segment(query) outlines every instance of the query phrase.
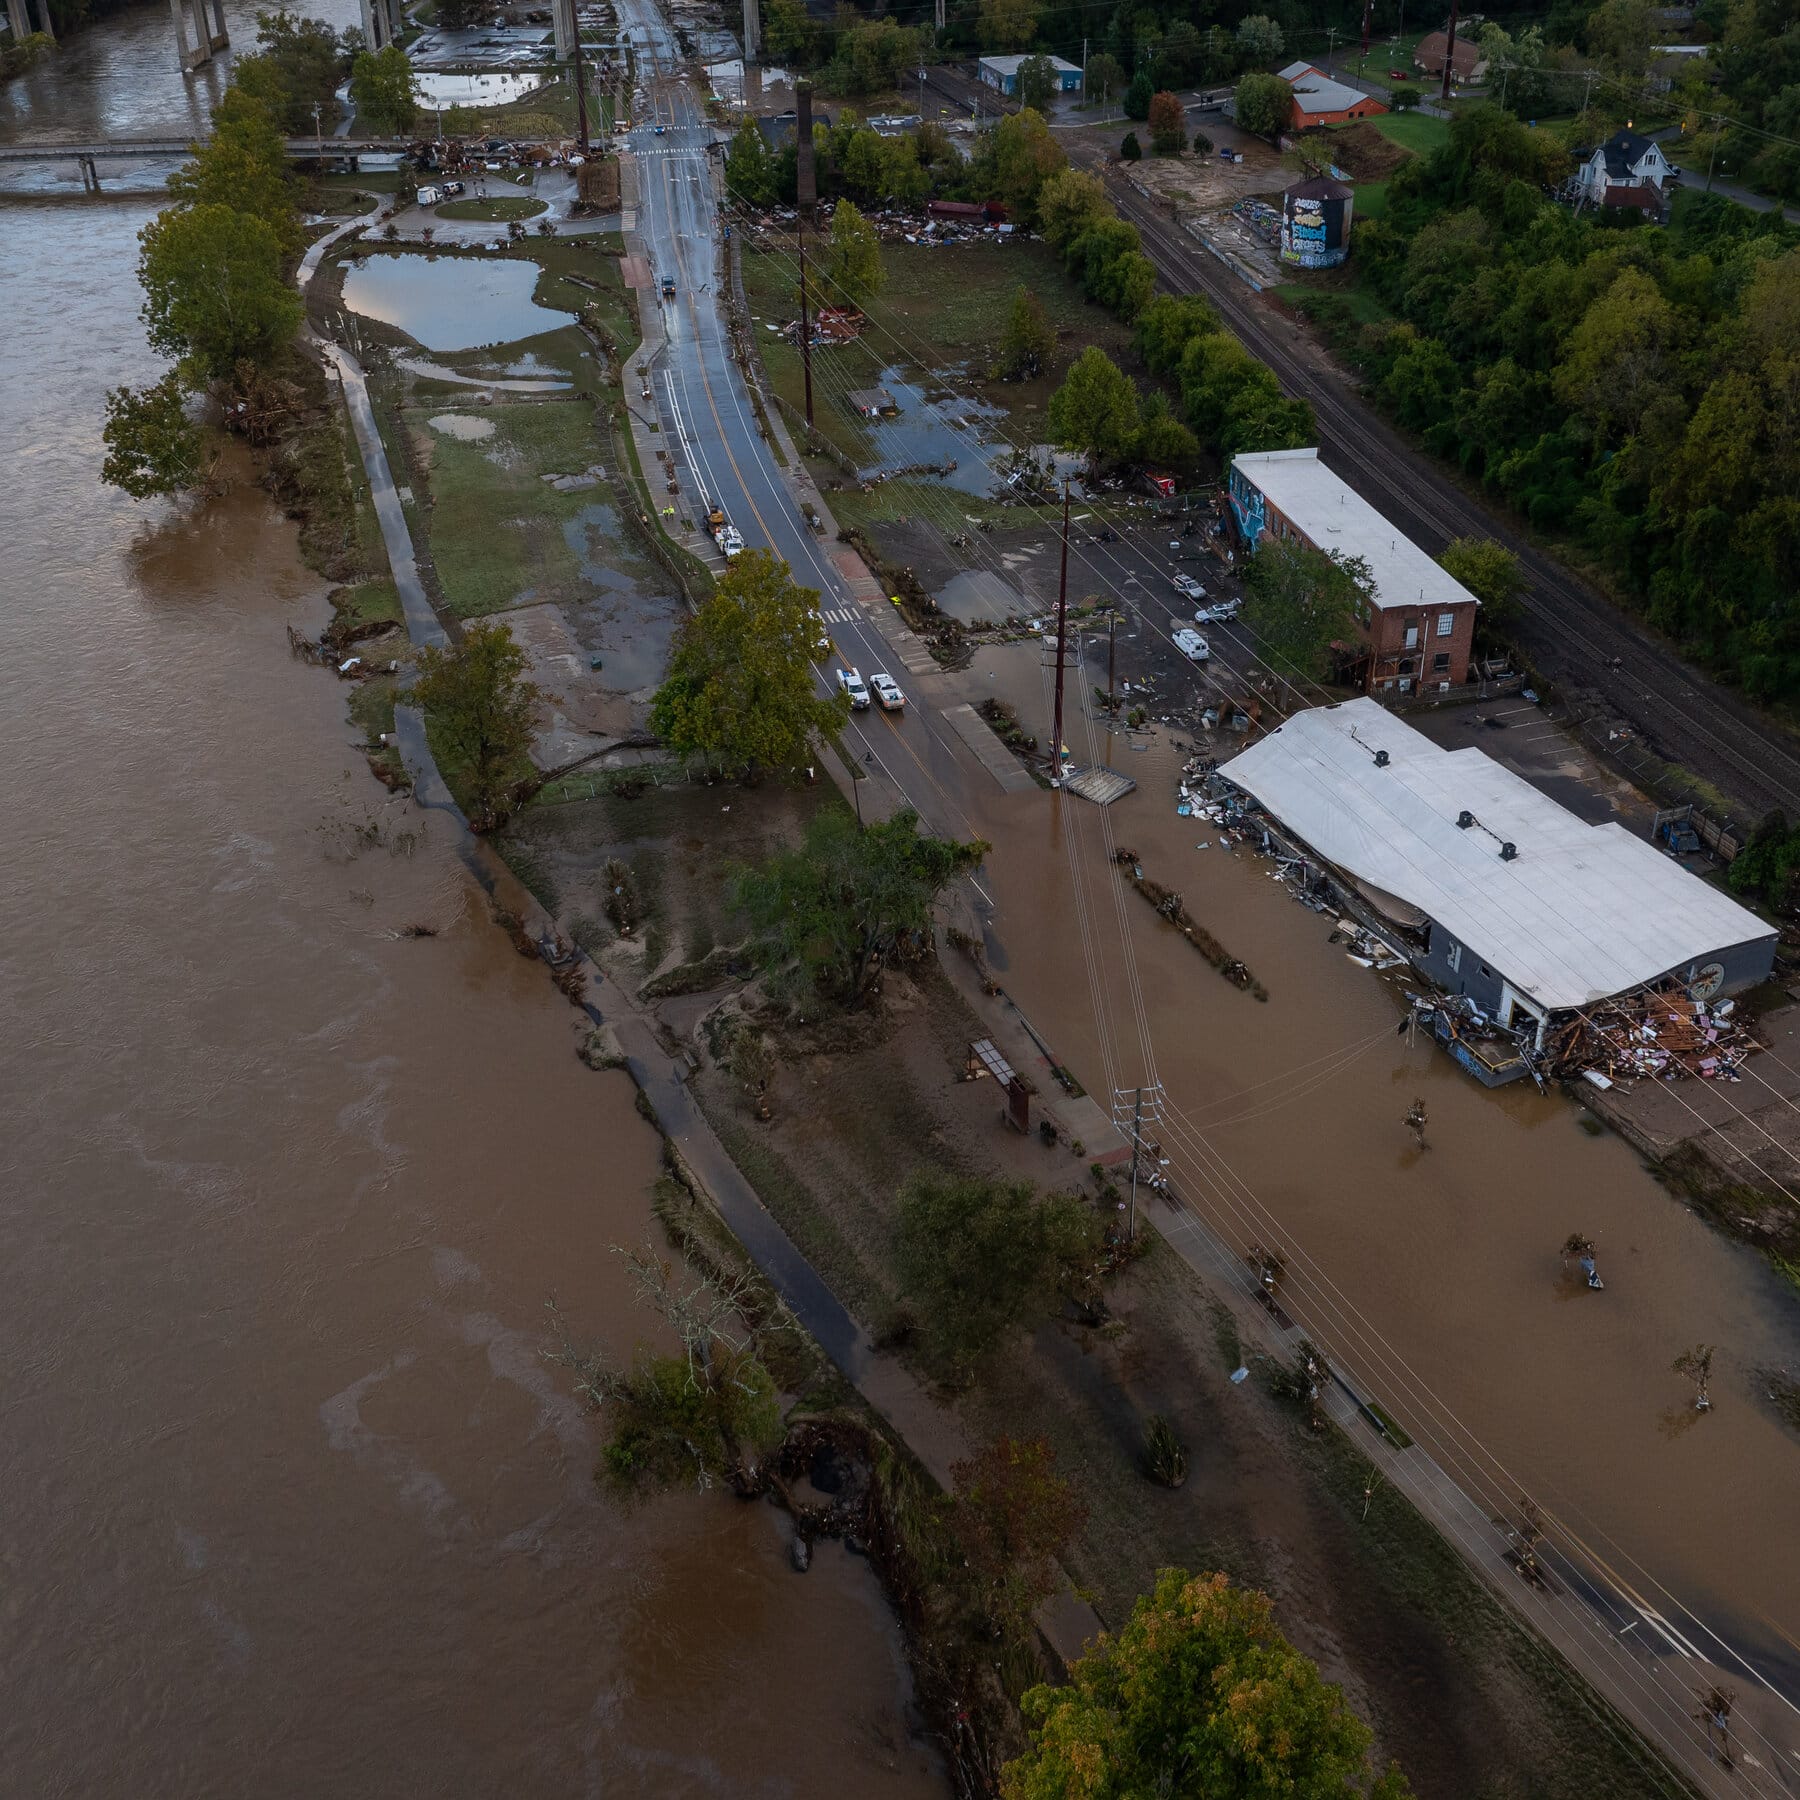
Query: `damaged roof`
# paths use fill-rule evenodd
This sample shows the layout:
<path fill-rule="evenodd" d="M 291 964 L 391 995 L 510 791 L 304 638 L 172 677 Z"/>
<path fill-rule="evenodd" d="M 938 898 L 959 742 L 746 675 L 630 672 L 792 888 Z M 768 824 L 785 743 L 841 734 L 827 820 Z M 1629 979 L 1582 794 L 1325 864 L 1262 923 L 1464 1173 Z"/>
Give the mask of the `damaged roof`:
<path fill-rule="evenodd" d="M 1775 937 L 1774 928 L 1614 822 L 1590 826 L 1474 747 L 1446 751 L 1369 698 L 1298 713 L 1220 771 L 1318 855 L 1351 876 L 1415 906 L 1543 1012 L 1577 1009 L 1711 958 L 1723 949 Z"/>

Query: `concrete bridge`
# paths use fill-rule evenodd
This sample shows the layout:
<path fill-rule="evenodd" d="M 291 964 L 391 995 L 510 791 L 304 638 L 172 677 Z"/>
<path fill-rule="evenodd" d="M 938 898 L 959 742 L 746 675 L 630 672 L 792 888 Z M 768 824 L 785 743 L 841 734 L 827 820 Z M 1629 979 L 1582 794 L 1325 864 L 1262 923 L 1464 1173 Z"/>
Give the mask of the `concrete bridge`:
<path fill-rule="evenodd" d="M 221 0 L 170 0 L 178 56 L 183 72 L 191 72 L 209 63 L 217 52 L 230 47 Z M 378 50 L 397 40 L 405 29 L 400 0 L 361 0 L 362 27 L 369 49 Z M 5 0 L 6 18 L 16 43 L 33 32 L 32 14 L 33 0 Z M 39 21 L 34 29 L 54 39 L 55 33 L 48 0 L 34 0 Z"/>
<path fill-rule="evenodd" d="M 118 161 L 186 159 L 197 140 L 192 137 L 175 137 L 0 145 L 0 165 L 74 161 L 80 169 L 86 190 L 100 192 L 99 163 Z M 408 140 L 303 136 L 287 140 L 288 155 L 299 162 L 348 158 L 353 164 L 358 154 L 393 153 L 406 149 Z"/>

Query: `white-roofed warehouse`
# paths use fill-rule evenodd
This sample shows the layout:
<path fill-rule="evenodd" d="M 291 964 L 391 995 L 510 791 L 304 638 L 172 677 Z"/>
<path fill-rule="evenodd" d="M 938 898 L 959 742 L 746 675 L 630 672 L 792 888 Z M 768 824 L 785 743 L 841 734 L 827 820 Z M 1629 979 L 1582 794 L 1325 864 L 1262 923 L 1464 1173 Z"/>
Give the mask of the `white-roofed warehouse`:
<path fill-rule="evenodd" d="M 1474 747 L 1444 750 L 1371 699 L 1299 713 L 1221 768 L 1223 778 L 1256 801 L 1283 832 L 1347 880 L 1395 929 L 1392 941 L 1442 990 L 1467 997 L 1504 1027 L 1524 1012 L 1538 1020 L 1538 1041 L 1551 1018 L 1670 977 L 1699 998 L 1730 994 L 1763 980 L 1772 969 L 1776 936 L 1771 926 L 1616 823 L 1588 824 Z"/>

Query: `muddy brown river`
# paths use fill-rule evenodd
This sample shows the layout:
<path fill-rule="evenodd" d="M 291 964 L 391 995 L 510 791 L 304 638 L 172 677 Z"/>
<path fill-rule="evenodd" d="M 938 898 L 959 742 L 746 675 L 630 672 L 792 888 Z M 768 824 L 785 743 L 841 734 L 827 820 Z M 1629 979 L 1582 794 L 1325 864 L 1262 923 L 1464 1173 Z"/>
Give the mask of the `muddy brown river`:
<path fill-rule="evenodd" d="M 137 320 L 134 243 L 147 203 L 37 203 L 0 213 L 8 470 L 0 495 L 0 724 L 12 845 L 3 884 L 0 1205 L 6 1458 L 0 1791 L 10 1795 L 935 1795 L 940 1765 L 916 1739 L 902 1642 L 867 1566 L 828 1546 L 804 1579 L 790 1572 L 780 1513 L 698 1494 L 627 1514 L 594 1489 L 595 1430 L 542 1355 L 552 1294 L 578 1329 L 625 1356 L 643 1331 L 610 1246 L 643 1238 L 658 1147 L 624 1075 L 592 1075 L 573 1057 L 573 1014 L 493 927 L 441 827 L 405 852 L 354 844 L 385 799 L 350 746 L 340 686 L 288 660 L 283 626 L 323 623 L 323 585 L 297 561 L 292 530 L 251 484 L 192 516 L 131 502 L 97 484 L 104 392 L 157 374 Z M 139 133 L 180 123 L 183 84 L 164 67 L 168 13 L 152 7 L 100 28 L 68 52 L 65 118 L 50 118 L 56 67 L 39 72 L 0 133 L 107 122 Z M 94 72 L 125 66 L 140 85 L 116 94 Z"/>

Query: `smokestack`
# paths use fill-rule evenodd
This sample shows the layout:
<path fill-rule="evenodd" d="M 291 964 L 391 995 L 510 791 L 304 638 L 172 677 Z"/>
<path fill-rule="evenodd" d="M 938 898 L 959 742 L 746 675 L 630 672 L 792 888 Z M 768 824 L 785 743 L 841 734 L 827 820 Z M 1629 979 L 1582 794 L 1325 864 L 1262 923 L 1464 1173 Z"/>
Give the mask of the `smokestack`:
<path fill-rule="evenodd" d="M 747 66 L 760 62 L 760 0 L 743 0 L 743 37 L 744 59 Z"/>
<path fill-rule="evenodd" d="M 802 81 L 796 84 L 796 142 L 797 204 L 803 218 L 810 223 L 816 203 L 816 186 L 812 114 L 812 89 L 810 83 Z"/>

